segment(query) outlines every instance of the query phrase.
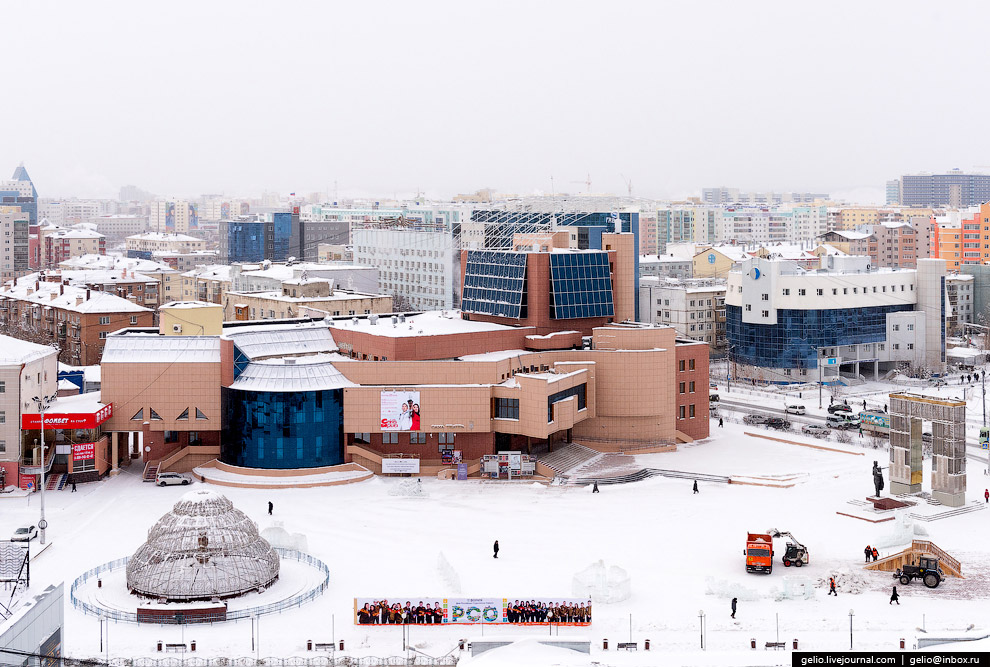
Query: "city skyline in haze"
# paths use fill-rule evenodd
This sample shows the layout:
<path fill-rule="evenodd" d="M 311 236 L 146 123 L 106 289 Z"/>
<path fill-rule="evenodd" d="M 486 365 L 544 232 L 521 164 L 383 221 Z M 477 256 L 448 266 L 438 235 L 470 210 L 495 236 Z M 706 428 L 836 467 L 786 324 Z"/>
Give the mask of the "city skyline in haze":
<path fill-rule="evenodd" d="M 24 161 L 43 197 L 109 197 L 129 183 L 163 196 L 333 192 L 343 197 L 414 195 L 441 198 L 486 187 L 509 193 L 585 193 L 589 174 L 593 193 L 627 194 L 657 199 L 700 195 L 702 187 L 724 186 L 750 191 L 823 191 L 849 200 L 882 203 L 884 182 L 909 172 L 983 171 L 990 140 L 980 131 L 985 94 L 979 84 L 987 49 L 981 30 L 990 8 L 975 2 L 942 7 L 919 2 L 835 3 L 820 7 L 779 2 L 751 3 L 386 3 L 373 6 L 315 2 L 245 3 L 136 4 L 120 2 L 30 4 L 20 9 L 0 52 L 18 80 L 1 112 L 7 170 Z"/>

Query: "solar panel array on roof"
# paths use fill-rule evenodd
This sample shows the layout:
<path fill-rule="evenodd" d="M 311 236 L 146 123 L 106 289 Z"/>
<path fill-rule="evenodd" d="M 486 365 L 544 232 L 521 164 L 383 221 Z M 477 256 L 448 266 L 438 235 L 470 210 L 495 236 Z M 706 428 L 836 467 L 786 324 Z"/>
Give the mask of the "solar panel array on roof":
<path fill-rule="evenodd" d="M 525 284 L 527 255 L 525 253 L 473 250 L 468 252 L 461 308 L 463 312 L 515 318 L 526 318 Z"/>
<path fill-rule="evenodd" d="M 551 316 L 555 319 L 567 319 L 614 316 L 614 307 L 608 255 L 603 253 L 555 253 L 550 256 L 551 284 Z"/>

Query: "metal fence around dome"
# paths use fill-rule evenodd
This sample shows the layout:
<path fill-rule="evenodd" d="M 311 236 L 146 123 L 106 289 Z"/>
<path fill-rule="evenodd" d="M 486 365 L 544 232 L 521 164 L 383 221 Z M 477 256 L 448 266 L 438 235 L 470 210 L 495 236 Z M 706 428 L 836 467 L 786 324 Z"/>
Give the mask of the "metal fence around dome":
<path fill-rule="evenodd" d="M 323 578 L 320 584 L 305 592 L 288 599 L 261 606 L 241 609 L 226 613 L 223 618 L 204 621 L 209 623 L 216 622 L 233 621 L 280 612 L 291 608 L 298 607 L 318 597 L 328 588 L 330 574 L 328 566 L 317 558 L 296 550 L 275 547 L 280 558 L 304 563 L 322 572 Z M 70 597 L 73 607 L 88 615 L 129 623 L 138 623 L 137 613 L 103 608 L 77 598 L 76 593 L 78 588 L 90 580 L 106 573 L 126 567 L 130 558 L 126 557 L 103 564 L 85 572 L 74 580 L 70 590 Z M 164 617 L 155 620 L 154 624 L 181 624 L 204 623 L 202 619 L 189 619 L 180 614 L 173 617 Z M 172 664 L 163 662 L 163 667 Z M 141 624 L 149 624 L 146 620 Z"/>

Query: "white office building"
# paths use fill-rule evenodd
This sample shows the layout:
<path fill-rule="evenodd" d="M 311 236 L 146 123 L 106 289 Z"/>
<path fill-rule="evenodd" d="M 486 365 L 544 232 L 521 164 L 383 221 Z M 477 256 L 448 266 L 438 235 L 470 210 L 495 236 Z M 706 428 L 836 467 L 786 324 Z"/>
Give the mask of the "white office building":
<path fill-rule="evenodd" d="M 355 263 L 374 267 L 380 270 L 380 291 L 396 298 L 395 310 L 437 310 L 454 308 L 456 302 L 455 295 L 459 295 L 459 256 L 451 231 L 422 231 L 410 228 L 375 228 L 370 227 L 352 227 L 353 254 Z"/>

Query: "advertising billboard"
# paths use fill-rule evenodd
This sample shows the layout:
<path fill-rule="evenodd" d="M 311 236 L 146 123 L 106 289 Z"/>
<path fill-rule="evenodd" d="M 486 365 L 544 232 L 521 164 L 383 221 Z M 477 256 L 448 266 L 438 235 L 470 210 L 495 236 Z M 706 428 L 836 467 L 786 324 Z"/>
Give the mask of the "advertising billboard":
<path fill-rule="evenodd" d="M 354 623 L 362 625 L 407 624 L 436 625 L 470 625 L 474 624 L 535 625 L 557 624 L 580 626 L 589 626 L 592 621 L 592 601 L 580 598 L 533 598 L 519 599 L 490 597 L 468 598 L 444 598 L 411 596 L 415 599 L 387 599 L 355 598 L 354 610 L 355 614 Z"/>
<path fill-rule="evenodd" d="M 112 416 L 112 404 L 109 404 L 92 413 L 46 413 L 44 422 L 45 428 L 58 429 L 77 429 L 94 428 L 104 422 Z M 22 414 L 21 429 L 41 429 L 41 418 L 39 413 L 32 414 Z"/>
<path fill-rule="evenodd" d="M 412 458 L 382 458 L 382 474 L 420 473 L 420 460 Z"/>
<path fill-rule="evenodd" d="M 72 451 L 73 461 L 83 461 L 93 459 L 95 459 L 95 443 L 77 443 L 72 445 Z"/>
<path fill-rule="evenodd" d="M 380 397 L 380 427 L 382 431 L 421 431 L 420 412 L 420 393 L 416 391 L 382 391 Z"/>

